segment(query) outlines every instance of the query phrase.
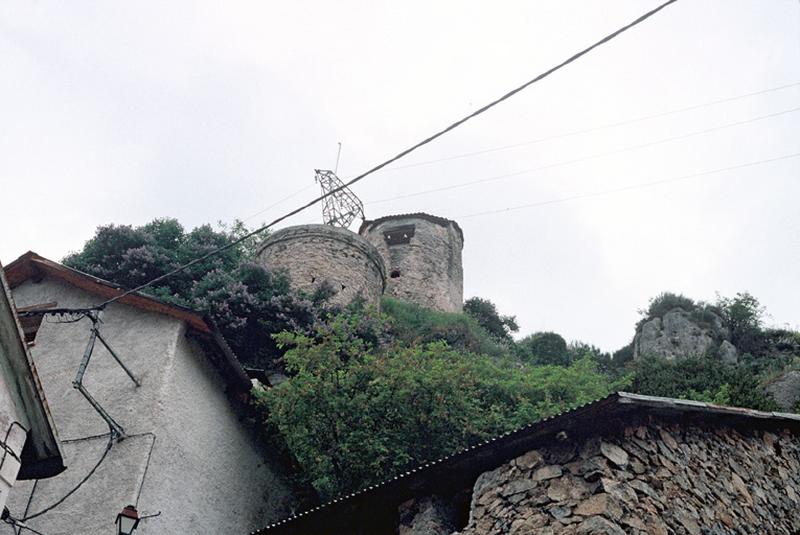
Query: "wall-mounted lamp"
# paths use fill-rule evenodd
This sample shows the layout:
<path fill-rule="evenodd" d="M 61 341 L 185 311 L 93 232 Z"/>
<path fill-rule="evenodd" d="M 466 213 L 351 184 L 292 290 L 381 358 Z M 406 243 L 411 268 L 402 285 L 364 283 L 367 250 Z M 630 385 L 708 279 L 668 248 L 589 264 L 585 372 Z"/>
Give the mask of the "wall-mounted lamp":
<path fill-rule="evenodd" d="M 122 512 L 118 514 L 116 519 L 117 535 L 131 535 L 138 525 L 140 520 L 137 509 L 133 505 L 129 505 L 123 508 Z"/>

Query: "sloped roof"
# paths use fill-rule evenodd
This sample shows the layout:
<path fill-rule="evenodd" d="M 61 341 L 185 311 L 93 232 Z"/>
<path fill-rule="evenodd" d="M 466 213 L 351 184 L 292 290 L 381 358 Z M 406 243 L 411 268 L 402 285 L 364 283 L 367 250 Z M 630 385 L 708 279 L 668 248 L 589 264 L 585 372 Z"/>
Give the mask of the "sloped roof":
<path fill-rule="evenodd" d="M 0 264 L 0 346 L 4 347 L 0 354 L 0 358 L 4 357 L 8 360 L 7 364 L 11 376 L 4 378 L 9 387 L 14 389 L 22 404 L 21 408 L 27 416 L 28 437 L 22 449 L 21 462 L 18 479 L 44 478 L 53 476 L 65 470 L 63 457 L 55 426 L 33 361 L 25 343 L 20 324 L 17 320 L 15 305 Z"/>
<path fill-rule="evenodd" d="M 313 533 L 324 527 L 326 533 L 335 533 L 359 516 L 377 514 L 379 504 L 386 502 L 396 505 L 410 498 L 424 496 L 441 487 L 445 479 L 455 479 L 459 484 L 470 483 L 481 474 L 544 444 L 555 444 L 557 434 L 564 432 L 599 432 L 612 426 L 612 422 L 623 425 L 635 410 L 658 416 L 678 416 L 688 423 L 693 419 L 712 420 L 717 423 L 738 426 L 788 427 L 800 434 L 800 414 L 769 412 L 722 406 L 701 402 L 617 392 L 569 411 L 541 420 L 420 466 L 377 484 L 338 498 L 255 531 L 251 535 L 267 534 L 272 535 Z"/>
<path fill-rule="evenodd" d="M 239 391 L 249 391 L 251 387 L 250 380 L 240 362 L 227 344 L 219 331 L 209 319 L 191 309 L 168 303 L 156 298 L 138 292 L 123 297 L 116 302 L 143 310 L 163 314 L 184 321 L 196 333 L 211 341 L 219 353 L 218 358 L 212 360 L 230 386 Z M 34 252 L 29 251 L 5 267 L 5 274 L 12 289 L 29 280 L 35 280 L 47 276 L 51 276 L 97 296 L 104 300 L 116 297 L 124 293 L 126 289 L 114 283 L 68 267 L 43 257 Z"/>
<path fill-rule="evenodd" d="M 46 275 L 53 276 L 104 299 L 110 299 L 123 293 L 126 289 L 116 284 L 68 267 L 43 257 L 34 252 L 29 251 L 8 265 L 5 269 L 9 284 L 12 289 L 30 279 L 34 279 Z M 192 327 L 203 333 L 211 334 L 211 329 L 202 316 L 190 309 L 176 305 L 170 304 L 153 297 L 138 292 L 121 298 L 118 302 L 144 310 L 161 313 L 185 321 Z"/>

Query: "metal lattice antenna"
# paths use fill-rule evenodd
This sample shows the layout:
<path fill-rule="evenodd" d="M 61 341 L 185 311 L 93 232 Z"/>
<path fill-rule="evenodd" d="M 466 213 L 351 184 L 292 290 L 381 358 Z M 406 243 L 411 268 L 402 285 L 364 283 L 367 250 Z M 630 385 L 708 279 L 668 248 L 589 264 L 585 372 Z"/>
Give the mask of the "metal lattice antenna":
<path fill-rule="evenodd" d="M 323 195 L 333 192 L 322 200 L 323 220 L 325 224 L 344 228 L 348 228 L 355 218 L 359 216 L 364 219 L 363 202 L 348 188 L 343 183 L 332 170 L 315 170 L 315 179 L 321 186 Z"/>

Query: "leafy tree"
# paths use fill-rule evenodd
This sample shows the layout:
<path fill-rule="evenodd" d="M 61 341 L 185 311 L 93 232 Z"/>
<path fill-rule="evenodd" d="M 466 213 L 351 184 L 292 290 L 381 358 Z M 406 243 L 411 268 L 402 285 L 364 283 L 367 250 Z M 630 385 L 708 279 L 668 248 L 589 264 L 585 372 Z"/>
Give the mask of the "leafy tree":
<path fill-rule="evenodd" d="M 717 297 L 717 306 L 721 311 L 723 318 L 731 333 L 731 341 L 740 351 L 754 353 L 759 350 L 762 339 L 762 317 L 764 313 L 764 309 L 756 298 L 747 292 L 738 293 L 732 298 Z"/>
<path fill-rule="evenodd" d="M 633 344 L 632 342 L 627 345 L 614 352 L 612 355 L 612 359 L 613 367 L 617 369 L 622 369 L 630 363 L 633 359 L 634 350 L 633 348 Z"/>
<path fill-rule="evenodd" d="M 246 228 L 238 221 L 230 229 L 223 226 L 217 231 L 209 225 L 203 225 L 187 232 L 177 220 L 163 217 L 139 227 L 112 224 L 98 227 L 94 237 L 87 241 L 82 250 L 68 255 L 62 260 L 65 265 L 116 283 L 127 288 L 139 286 L 217 248 L 227 245 L 246 232 Z M 215 270 L 230 273 L 247 259 L 250 243 L 242 243 L 167 279 L 145 291 L 160 298 L 178 304 L 187 305 L 191 302 L 194 283 L 206 274 Z"/>
<path fill-rule="evenodd" d="M 373 332 L 371 338 L 381 338 L 380 330 L 386 322 L 380 316 L 344 313 L 316 325 L 314 334 L 286 332 L 276 336 L 280 344 L 291 347 L 284 356 L 291 380 L 276 387 L 256 392 L 259 406 L 263 407 L 269 423 L 279 429 L 292 452 L 324 499 L 385 479 L 413 465 L 432 460 L 489 437 L 605 395 L 622 384 L 610 382 L 587 357 L 568 367 L 549 366 L 531 367 L 453 350 L 442 342 L 409 345 L 398 342 L 381 348 L 358 331 L 366 320 Z"/>
<path fill-rule="evenodd" d="M 477 297 L 473 297 L 464 301 L 463 308 L 464 313 L 472 317 L 488 332 L 500 341 L 511 342 L 512 340 L 511 333 L 517 332 L 519 329 L 515 316 L 500 316 L 494 303 L 488 300 Z"/>
<path fill-rule="evenodd" d="M 556 333 L 552 332 L 540 332 L 529 335 L 517 342 L 517 351 L 522 361 L 540 365 L 547 365 L 568 366 L 571 361 L 571 355 L 567 347 L 567 344 L 563 337 Z"/>
<path fill-rule="evenodd" d="M 286 330 L 308 329 L 314 323 L 328 295 L 323 287 L 310 296 L 298 296 L 289 291 L 289 280 L 283 273 L 274 273 L 250 261 L 256 244 L 253 237 L 218 254 L 143 291 L 171 303 L 190 307 L 205 313 L 217 324 L 234 351 L 248 366 L 260 368 L 276 367 L 280 353 L 270 333 Z M 101 226 L 80 252 L 70 254 L 62 261 L 68 266 L 127 287 L 136 287 L 223 246 L 229 245 L 247 233 L 248 229 L 238 221 L 231 227 L 222 226 L 217 231 L 209 225 L 200 226 L 188 232 L 174 218 L 156 219 L 142 226 L 114 225 Z"/>

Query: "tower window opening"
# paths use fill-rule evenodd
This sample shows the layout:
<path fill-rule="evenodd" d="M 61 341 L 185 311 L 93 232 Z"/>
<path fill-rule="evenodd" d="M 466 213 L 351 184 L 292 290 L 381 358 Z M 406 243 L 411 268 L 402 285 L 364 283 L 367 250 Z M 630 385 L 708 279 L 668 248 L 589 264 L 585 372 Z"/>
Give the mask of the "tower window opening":
<path fill-rule="evenodd" d="M 392 270 L 390 273 L 390 277 L 393 278 L 399 278 L 401 274 L 400 270 Z"/>

